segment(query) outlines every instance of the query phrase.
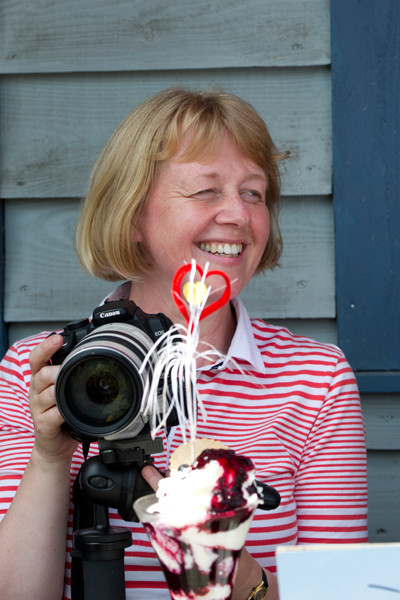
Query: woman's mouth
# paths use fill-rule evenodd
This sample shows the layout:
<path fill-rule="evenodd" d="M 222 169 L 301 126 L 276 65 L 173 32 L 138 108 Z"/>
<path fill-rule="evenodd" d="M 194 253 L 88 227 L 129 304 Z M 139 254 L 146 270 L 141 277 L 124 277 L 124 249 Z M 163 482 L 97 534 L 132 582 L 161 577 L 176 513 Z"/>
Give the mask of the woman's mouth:
<path fill-rule="evenodd" d="M 202 250 L 214 255 L 227 256 L 236 256 L 240 255 L 243 249 L 243 243 L 237 243 L 229 244 L 231 243 L 211 242 L 203 242 L 196 245 Z"/>

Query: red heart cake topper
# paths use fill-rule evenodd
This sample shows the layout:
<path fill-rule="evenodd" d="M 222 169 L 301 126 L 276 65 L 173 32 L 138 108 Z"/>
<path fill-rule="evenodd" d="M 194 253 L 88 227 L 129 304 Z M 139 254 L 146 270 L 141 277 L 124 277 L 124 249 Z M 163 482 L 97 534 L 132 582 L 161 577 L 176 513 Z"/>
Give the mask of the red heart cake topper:
<path fill-rule="evenodd" d="M 182 296 L 182 281 L 184 276 L 193 268 L 193 264 L 185 264 L 178 269 L 175 274 L 172 283 L 172 293 L 175 303 L 179 310 L 186 320 L 189 325 L 190 317 L 188 313 L 187 306 Z M 212 276 L 217 276 L 222 277 L 225 283 L 225 288 L 219 298 L 207 306 L 204 307 L 200 316 L 200 321 L 223 306 L 230 300 L 230 280 L 224 271 L 214 270 L 205 273 L 204 280 Z M 199 265 L 195 264 L 195 269 L 203 279 L 203 270 Z"/>

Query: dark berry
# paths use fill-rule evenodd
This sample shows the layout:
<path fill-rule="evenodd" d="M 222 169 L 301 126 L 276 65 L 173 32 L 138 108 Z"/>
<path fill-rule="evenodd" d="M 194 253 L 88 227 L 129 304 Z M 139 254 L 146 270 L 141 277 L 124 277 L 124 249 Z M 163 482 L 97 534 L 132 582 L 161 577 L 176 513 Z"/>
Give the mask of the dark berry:
<path fill-rule="evenodd" d="M 213 491 L 213 496 L 211 502 L 211 510 L 214 512 L 221 512 L 241 507 L 246 504 L 246 500 L 243 498 L 242 487 L 247 477 L 247 473 L 255 469 L 250 459 L 241 455 L 237 455 L 233 450 L 219 449 L 210 449 L 202 452 L 193 466 L 194 468 L 199 469 L 204 468 L 210 461 L 215 460 L 219 463 L 223 470 L 223 473 L 217 482 Z"/>

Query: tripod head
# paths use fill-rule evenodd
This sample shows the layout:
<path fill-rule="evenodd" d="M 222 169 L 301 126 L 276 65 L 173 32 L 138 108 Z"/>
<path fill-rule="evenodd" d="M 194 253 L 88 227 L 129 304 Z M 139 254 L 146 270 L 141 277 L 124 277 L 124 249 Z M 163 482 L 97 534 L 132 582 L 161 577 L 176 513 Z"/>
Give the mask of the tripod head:
<path fill-rule="evenodd" d="M 79 476 L 79 486 L 86 500 L 96 505 L 115 508 L 123 519 L 127 521 L 138 521 L 137 517 L 133 509 L 133 504 L 136 499 L 154 492 L 141 475 L 141 468 L 154 462 L 152 455 L 163 452 L 163 444 L 160 438 L 151 439 L 148 435 L 144 434 L 133 439 L 112 441 L 106 440 L 99 440 L 99 455 L 92 457 L 83 463 Z"/>

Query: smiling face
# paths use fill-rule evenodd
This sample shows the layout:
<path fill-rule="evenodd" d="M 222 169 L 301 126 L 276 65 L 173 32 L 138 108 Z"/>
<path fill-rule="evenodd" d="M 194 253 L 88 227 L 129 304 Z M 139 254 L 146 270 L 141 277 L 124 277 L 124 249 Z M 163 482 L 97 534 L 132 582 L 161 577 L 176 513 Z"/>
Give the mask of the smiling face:
<path fill-rule="evenodd" d="M 268 239 L 270 227 L 269 214 L 265 202 L 267 183 L 263 169 L 242 154 L 228 135 L 226 134 L 215 157 L 208 162 L 183 162 L 180 158 L 185 149 L 184 145 L 174 158 L 167 162 L 151 191 L 135 232 L 134 240 L 141 243 L 152 266 L 151 274 L 143 274 L 142 282 L 146 288 L 147 294 L 165 294 L 170 288 L 173 275 L 179 267 L 193 258 L 203 267 L 208 260 L 211 269 L 224 270 L 232 282 L 232 297 L 238 295 L 257 269 Z"/>

